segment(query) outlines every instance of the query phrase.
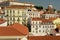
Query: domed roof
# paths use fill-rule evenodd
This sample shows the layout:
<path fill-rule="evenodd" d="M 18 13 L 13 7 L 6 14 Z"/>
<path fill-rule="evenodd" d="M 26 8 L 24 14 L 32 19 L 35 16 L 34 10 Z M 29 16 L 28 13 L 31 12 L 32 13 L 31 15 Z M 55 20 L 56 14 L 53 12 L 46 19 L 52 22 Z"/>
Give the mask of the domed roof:
<path fill-rule="evenodd" d="M 53 5 L 49 5 L 48 7 L 53 8 Z"/>

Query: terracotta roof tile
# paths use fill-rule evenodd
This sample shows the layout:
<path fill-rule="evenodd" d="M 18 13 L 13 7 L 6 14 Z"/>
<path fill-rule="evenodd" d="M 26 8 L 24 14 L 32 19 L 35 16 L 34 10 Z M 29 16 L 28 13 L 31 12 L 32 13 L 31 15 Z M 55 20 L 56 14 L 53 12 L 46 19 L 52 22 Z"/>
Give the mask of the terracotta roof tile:
<path fill-rule="evenodd" d="M 21 24 L 16 23 L 12 25 L 14 26 L 13 27 L 17 30 L 24 34 L 28 34 L 28 28 L 25 26 Z"/>
<path fill-rule="evenodd" d="M 31 36 L 27 39 L 32 40 L 60 40 L 60 36 Z"/>
<path fill-rule="evenodd" d="M 24 8 L 31 7 L 32 9 L 32 6 L 28 6 L 22 5 L 13 5 L 5 7 L 10 9 L 11 8 L 16 8 L 18 9 L 21 8 L 19 9 Z"/>
<path fill-rule="evenodd" d="M 58 18 L 51 18 L 47 19 L 41 18 L 32 18 L 32 21 L 40 21 L 44 22 L 44 23 L 53 21 L 54 20 Z"/>
<path fill-rule="evenodd" d="M 20 24 L 16 23 L 15 24 L 5 27 L 0 27 L 0 36 L 18 36 L 27 35 L 28 33 L 28 28 Z"/>

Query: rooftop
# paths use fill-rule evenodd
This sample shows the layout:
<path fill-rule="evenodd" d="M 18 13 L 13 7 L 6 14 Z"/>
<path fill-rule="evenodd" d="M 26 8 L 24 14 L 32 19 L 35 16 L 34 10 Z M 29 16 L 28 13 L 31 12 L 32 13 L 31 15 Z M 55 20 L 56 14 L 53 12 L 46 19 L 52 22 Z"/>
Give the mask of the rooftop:
<path fill-rule="evenodd" d="M 32 6 L 27 6 L 21 5 L 23 6 L 19 5 L 10 5 L 12 6 L 7 6 L 6 9 L 9 9 L 7 8 L 11 9 L 14 8 L 12 9 L 16 8 L 19 9 L 23 8 L 24 9 L 29 7 L 32 8 Z"/>
<path fill-rule="evenodd" d="M 21 24 L 15 23 L 15 24 L 7 26 L 8 27 L 0 27 L 0 36 L 23 36 L 28 34 L 28 28 L 25 26 Z"/>
<path fill-rule="evenodd" d="M 41 18 L 32 18 L 32 21 L 42 21 L 44 23 L 53 21 L 58 18 L 51 18 L 47 19 Z"/>
<path fill-rule="evenodd" d="M 29 36 L 28 39 L 31 40 L 59 40 L 60 38 L 59 36 Z"/>

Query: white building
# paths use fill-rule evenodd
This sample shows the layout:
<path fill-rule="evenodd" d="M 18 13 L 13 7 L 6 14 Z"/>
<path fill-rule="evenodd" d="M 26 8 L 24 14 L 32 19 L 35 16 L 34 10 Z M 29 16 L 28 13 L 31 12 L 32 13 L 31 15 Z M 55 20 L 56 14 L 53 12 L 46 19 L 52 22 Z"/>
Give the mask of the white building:
<path fill-rule="evenodd" d="M 49 19 L 49 20 L 46 19 L 43 19 L 43 18 L 32 18 L 32 20 L 31 20 L 31 33 L 33 36 L 44 36 L 48 34 L 50 34 L 50 31 L 51 29 L 55 29 L 56 28 L 56 25 L 51 22 L 52 20 Z M 50 20 L 50 21 L 49 21 Z"/>
<path fill-rule="evenodd" d="M 29 8 L 30 9 L 36 10 L 32 8 L 34 8 L 34 5 L 33 4 L 25 3 L 14 2 L 10 2 L 8 3 L 9 5 L 4 7 L 5 16 L 6 16 L 8 26 L 9 25 L 14 23 L 27 24 L 27 20 L 29 15 L 28 16 L 29 12 Z M 32 12 L 31 13 L 32 15 Z"/>
<path fill-rule="evenodd" d="M 6 26 L 7 26 L 7 21 L 4 19 L 0 18 L 0 26 L 3 26 L 1 27 Z"/>
<path fill-rule="evenodd" d="M 40 12 L 36 10 L 31 9 L 31 11 L 28 11 L 28 15 L 27 13 L 28 17 L 36 18 L 35 17 L 41 18 L 40 17 Z"/>
<path fill-rule="evenodd" d="M 45 19 L 54 18 L 58 18 L 60 16 L 57 14 L 43 14 L 43 15 Z"/>

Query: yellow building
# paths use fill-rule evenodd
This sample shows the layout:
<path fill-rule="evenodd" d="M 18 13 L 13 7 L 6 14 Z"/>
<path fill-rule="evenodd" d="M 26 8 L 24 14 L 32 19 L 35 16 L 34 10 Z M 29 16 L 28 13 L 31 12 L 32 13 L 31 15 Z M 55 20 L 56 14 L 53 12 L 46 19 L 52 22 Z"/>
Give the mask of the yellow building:
<path fill-rule="evenodd" d="M 58 18 L 52 22 L 55 23 L 53 24 L 60 25 L 60 18 Z"/>
<path fill-rule="evenodd" d="M 7 21 L 8 26 L 9 25 L 14 23 L 18 23 L 26 25 L 27 23 L 27 17 L 28 19 L 27 15 L 28 17 L 27 12 L 30 10 L 28 9 L 33 7 L 32 6 L 28 6 L 22 5 L 24 6 L 20 5 L 12 5 L 5 7 L 4 11 L 5 9 L 5 14 L 7 18 L 6 17 Z"/>

